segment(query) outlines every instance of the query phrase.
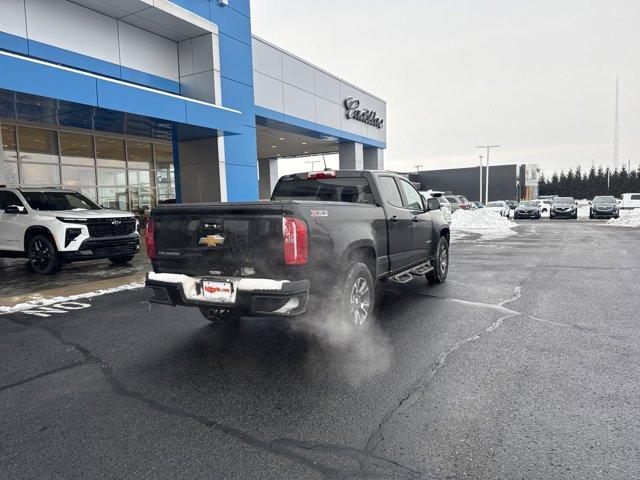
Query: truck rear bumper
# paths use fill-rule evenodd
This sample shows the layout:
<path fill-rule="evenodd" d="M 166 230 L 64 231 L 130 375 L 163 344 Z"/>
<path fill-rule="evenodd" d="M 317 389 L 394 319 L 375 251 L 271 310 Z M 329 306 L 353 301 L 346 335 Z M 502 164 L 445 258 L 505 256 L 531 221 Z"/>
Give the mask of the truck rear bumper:
<path fill-rule="evenodd" d="M 230 277 L 217 277 L 195 278 L 186 275 L 148 272 L 145 286 L 152 292 L 149 302 L 174 306 L 178 305 L 196 307 L 218 307 L 224 309 L 238 311 L 244 314 L 254 316 L 296 316 L 305 312 L 309 296 L 310 280 L 288 281 L 265 279 Z M 210 300 L 204 297 L 202 286 L 202 280 L 207 280 L 232 283 L 235 293 L 235 301 L 231 303 L 223 303 Z"/>

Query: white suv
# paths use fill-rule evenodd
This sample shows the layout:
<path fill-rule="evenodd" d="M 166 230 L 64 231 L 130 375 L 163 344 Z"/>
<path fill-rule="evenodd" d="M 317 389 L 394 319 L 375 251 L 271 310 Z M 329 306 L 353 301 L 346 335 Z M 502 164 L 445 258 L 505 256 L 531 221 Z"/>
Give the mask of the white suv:
<path fill-rule="evenodd" d="M 52 274 L 60 270 L 65 262 L 106 258 L 115 264 L 123 264 L 129 262 L 139 250 L 138 222 L 132 213 L 115 210 L 106 210 L 76 191 L 54 188 L 8 188 L 0 185 L 0 257 L 27 257 L 33 271 L 40 274 Z"/>

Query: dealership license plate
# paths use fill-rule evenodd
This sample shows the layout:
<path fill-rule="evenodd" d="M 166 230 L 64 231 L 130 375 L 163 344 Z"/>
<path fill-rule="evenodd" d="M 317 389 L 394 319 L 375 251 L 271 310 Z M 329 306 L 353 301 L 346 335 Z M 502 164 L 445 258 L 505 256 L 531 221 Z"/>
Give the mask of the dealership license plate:
<path fill-rule="evenodd" d="M 224 282 L 204 280 L 202 282 L 202 287 L 203 295 L 206 300 L 218 303 L 224 303 L 231 304 L 235 303 L 236 297 L 236 290 L 231 282 Z"/>

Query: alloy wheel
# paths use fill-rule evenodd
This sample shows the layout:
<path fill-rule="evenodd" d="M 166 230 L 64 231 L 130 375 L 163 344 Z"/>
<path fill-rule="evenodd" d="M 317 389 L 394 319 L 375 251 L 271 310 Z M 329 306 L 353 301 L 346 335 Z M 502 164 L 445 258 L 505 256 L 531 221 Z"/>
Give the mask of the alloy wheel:
<path fill-rule="evenodd" d="M 38 271 L 42 271 L 46 269 L 50 262 L 51 258 L 51 254 L 50 250 L 43 240 L 37 239 L 32 245 L 29 256 L 31 262 L 34 268 Z"/>
<path fill-rule="evenodd" d="M 359 327 L 364 325 L 368 317 L 371 298 L 371 293 L 367 281 L 360 276 L 355 282 L 352 288 L 350 299 L 351 318 L 354 324 Z"/>

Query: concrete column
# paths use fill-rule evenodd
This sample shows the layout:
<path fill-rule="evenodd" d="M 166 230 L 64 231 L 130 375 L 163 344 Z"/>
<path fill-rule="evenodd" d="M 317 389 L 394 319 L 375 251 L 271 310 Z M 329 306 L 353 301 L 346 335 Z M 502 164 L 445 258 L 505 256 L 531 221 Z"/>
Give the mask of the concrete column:
<path fill-rule="evenodd" d="M 220 164 L 218 153 L 218 139 L 214 137 L 202 139 L 184 141 L 178 142 L 179 152 L 179 169 L 181 201 L 186 203 L 193 202 L 217 202 L 221 200 Z"/>
<path fill-rule="evenodd" d="M 345 169 L 360 170 L 364 169 L 364 160 L 363 147 L 362 143 L 354 142 L 339 143 L 339 169 Z"/>
<path fill-rule="evenodd" d="M 364 150 L 364 170 L 384 170 L 384 149 L 378 148 L 369 148 Z"/>
<path fill-rule="evenodd" d="M 258 159 L 259 173 L 259 199 L 269 199 L 279 178 L 278 173 L 278 168 L 277 159 Z"/>

